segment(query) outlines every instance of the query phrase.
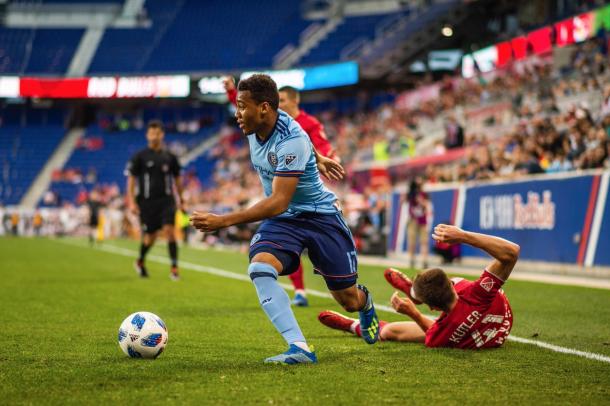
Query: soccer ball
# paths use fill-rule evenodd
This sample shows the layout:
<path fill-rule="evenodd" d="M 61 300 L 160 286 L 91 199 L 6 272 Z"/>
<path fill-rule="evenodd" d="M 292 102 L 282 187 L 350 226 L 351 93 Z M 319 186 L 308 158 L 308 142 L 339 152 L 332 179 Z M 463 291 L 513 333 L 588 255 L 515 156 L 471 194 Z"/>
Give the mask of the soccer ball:
<path fill-rule="evenodd" d="M 168 341 L 168 332 L 165 324 L 159 317 L 152 313 L 148 312 L 137 312 L 128 316 L 122 323 L 119 329 L 118 336 L 118 341 L 119 345 L 125 354 L 133 358 L 156 358 L 162 353 Z"/>

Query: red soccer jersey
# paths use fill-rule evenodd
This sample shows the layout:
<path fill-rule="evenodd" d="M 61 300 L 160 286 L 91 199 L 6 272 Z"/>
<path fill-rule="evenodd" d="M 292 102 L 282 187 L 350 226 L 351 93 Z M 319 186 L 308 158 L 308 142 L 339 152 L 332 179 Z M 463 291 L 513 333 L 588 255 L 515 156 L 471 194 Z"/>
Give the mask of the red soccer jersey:
<path fill-rule="evenodd" d="M 326 157 L 333 157 L 334 153 L 333 149 L 325 134 L 324 127 L 316 118 L 308 114 L 302 110 L 300 110 L 299 114 L 295 119 L 303 129 L 309 136 L 316 150 L 322 155 Z"/>
<path fill-rule="evenodd" d="M 234 89 L 228 90 L 226 91 L 228 99 L 230 102 L 232 104 L 236 106 L 237 102 L 237 94 L 238 92 L 236 88 L 232 88 Z"/>
<path fill-rule="evenodd" d="M 452 311 L 448 313 L 443 313 L 426 333 L 425 344 L 429 347 L 445 347 L 465 349 L 474 349 L 500 347 L 506 340 L 512 327 L 513 315 L 507 298 L 501 288 L 504 282 L 496 276 L 485 270 L 479 279 L 473 282 L 464 280 L 455 283 L 454 287 L 458 295 L 458 302 Z"/>

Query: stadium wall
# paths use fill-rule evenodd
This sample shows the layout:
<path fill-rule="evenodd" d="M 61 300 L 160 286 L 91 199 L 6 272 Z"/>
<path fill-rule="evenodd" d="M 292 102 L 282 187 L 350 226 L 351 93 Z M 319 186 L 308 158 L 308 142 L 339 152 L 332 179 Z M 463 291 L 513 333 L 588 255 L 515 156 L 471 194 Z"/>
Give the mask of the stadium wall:
<path fill-rule="evenodd" d="M 530 261 L 556 263 L 588 267 L 595 266 L 610 266 L 610 202 L 607 198 L 610 171 L 595 170 L 586 172 L 538 176 L 512 181 L 477 182 L 460 185 L 432 185 L 427 187 L 434 209 L 432 224 L 452 223 L 471 231 L 496 235 L 518 243 L 521 247 L 521 259 Z M 401 204 L 400 196 L 405 193 L 405 187 L 393 190 L 388 209 L 389 228 L 388 251 L 394 255 L 406 254 L 407 241 L 406 228 L 408 210 L 405 202 Z M 481 251 L 464 245 L 461 252 L 464 257 L 488 257 Z M 429 238 L 428 244 L 433 248 L 433 240 Z"/>

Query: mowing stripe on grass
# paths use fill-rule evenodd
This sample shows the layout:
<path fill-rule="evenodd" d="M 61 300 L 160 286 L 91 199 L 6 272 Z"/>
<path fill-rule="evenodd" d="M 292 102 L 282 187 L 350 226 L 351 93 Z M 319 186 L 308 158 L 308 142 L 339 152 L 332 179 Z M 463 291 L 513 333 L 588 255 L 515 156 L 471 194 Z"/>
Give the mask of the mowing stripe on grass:
<path fill-rule="evenodd" d="M 510 334 L 509 340 L 525 344 L 533 345 L 559 353 L 574 355 L 588 359 L 610 363 L 610 357 L 599 354 L 563 347 L 540 341 L 523 338 Z M 249 276 L 245 274 L 240 274 L 218 268 L 196 264 L 189 262 L 181 261 L 181 268 L 242 281 L 251 282 Z M 136 251 L 120 247 L 109 245 L 104 245 L 96 249 L 133 258 L 136 258 L 138 254 Z M 156 262 L 164 264 L 170 264 L 170 260 L 164 256 L 149 254 L 147 258 Z M 325 298 L 333 299 L 330 293 L 307 289 L 309 295 Z M 396 313 L 391 307 L 383 305 L 375 304 L 376 308 L 385 312 Z M 54 240 L 67 244 L 82 248 L 86 248 L 84 245 L 69 241 L 63 240 Z M 288 284 L 280 283 L 283 288 L 289 290 L 293 290 L 292 286 Z"/>

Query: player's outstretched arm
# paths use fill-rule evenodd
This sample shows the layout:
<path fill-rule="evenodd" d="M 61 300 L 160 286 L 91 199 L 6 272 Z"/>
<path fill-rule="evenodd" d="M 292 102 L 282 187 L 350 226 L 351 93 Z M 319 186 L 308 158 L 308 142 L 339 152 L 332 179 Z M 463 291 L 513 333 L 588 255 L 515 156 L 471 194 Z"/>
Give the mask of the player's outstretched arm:
<path fill-rule="evenodd" d="M 208 232 L 238 224 L 255 222 L 276 216 L 286 211 L 298 184 L 300 178 L 295 176 L 291 177 L 276 176 L 273 181 L 271 195 L 245 210 L 231 213 L 224 215 L 218 215 L 211 213 L 204 213 L 194 212 L 190 219 L 194 227 L 201 231 Z"/>
<path fill-rule="evenodd" d="M 520 251 L 519 245 L 501 238 L 484 234 L 465 231 L 455 226 L 440 224 L 435 227 L 432 237 L 434 240 L 451 244 L 460 243 L 464 243 L 483 250 L 493 257 L 494 261 L 487 267 L 487 271 L 493 274 L 505 282 L 510 275 L 518 259 Z"/>
<path fill-rule="evenodd" d="M 313 146 L 313 151 L 315 155 L 318 169 L 321 175 L 325 177 L 330 180 L 342 180 L 345 174 L 345 171 L 341 164 L 338 162 L 321 154 Z"/>

